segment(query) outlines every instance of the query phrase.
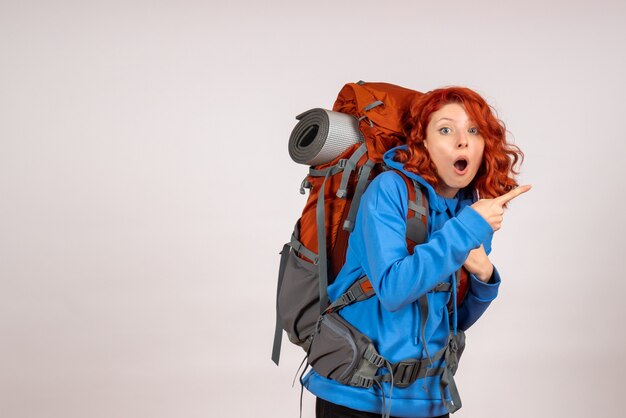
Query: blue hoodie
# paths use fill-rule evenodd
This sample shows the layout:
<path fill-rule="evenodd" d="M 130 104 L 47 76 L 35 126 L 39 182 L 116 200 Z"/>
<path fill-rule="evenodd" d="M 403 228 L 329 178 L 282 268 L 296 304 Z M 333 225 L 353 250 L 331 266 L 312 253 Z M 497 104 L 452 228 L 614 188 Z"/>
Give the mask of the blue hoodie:
<path fill-rule="evenodd" d="M 470 206 L 474 200 L 471 190 L 461 190 L 455 198 L 448 199 L 441 196 L 422 178 L 403 169 L 403 164 L 393 160 L 395 148 L 384 155 L 386 164 L 423 184 L 428 192 L 429 218 L 427 241 L 415 247 L 413 254 L 409 254 L 406 244 L 406 223 L 408 208 L 408 193 L 406 184 L 399 174 L 391 170 L 378 175 L 368 187 L 361 200 L 354 229 L 350 237 L 345 264 L 328 290 L 329 300 L 334 302 L 356 280 L 367 274 L 377 296 L 351 305 L 339 311 L 342 316 L 372 340 L 381 355 L 393 363 L 410 358 L 426 358 L 425 345 L 431 355 L 441 349 L 447 342 L 451 327 L 466 330 L 480 317 L 497 295 L 500 279 L 496 268 L 490 281 L 485 284 L 470 273 L 468 294 L 462 305 L 449 317 L 447 306 L 451 294 L 447 292 L 428 293 L 429 313 L 422 339 L 418 298 L 442 282 L 455 283 L 454 273 L 462 266 L 470 251 L 482 245 L 490 253 L 493 231 L 488 223 Z M 303 385 L 315 395 L 330 402 L 363 411 L 381 413 L 384 395 L 388 406 L 391 401 L 391 415 L 399 417 L 431 417 L 446 414 L 439 387 L 440 376 L 433 376 L 418 380 L 406 388 L 394 387 L 390 398 L 390 383 L 383 383 L 384 394 L 375 386 L 368 389 L 348 386 L 323 377 L 313 370 L 303 378 Z"/>

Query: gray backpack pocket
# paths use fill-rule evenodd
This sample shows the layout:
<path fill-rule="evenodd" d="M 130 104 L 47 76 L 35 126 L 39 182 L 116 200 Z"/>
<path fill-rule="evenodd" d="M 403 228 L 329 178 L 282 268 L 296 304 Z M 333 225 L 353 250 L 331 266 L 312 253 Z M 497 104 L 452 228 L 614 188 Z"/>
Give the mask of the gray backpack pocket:
<path fill-rule="evenodd" d="M 344 319 L 335 311 L 322 316 L 318 329 L 314 336 L 308 355 L 308 362 L 315 371 L 325 377 L 347 385 L 356 383 L 353 378 L 357 372 L 364 372 L 363 368 L 367 362 L 363 361 L 366 356 L 366 352 L 375 351 L 371 340 Z"/>
<path fill-rule="evenodd" d="M 320 314 L 319 299 L 319 277 L 318 266 L 299 257 L 292 248 L 286 246 L 281 255 L 285 266 L 282 272 L 283 276 L 279 278 L 279 283 L 282 283 L 279 289 L 277 303 L 278 312 L 282 327 L 287 333 L 289 339 L 292 343 L 302 346 L 306 352 L 310 341 L 309 337 L 313 334 Z"/>

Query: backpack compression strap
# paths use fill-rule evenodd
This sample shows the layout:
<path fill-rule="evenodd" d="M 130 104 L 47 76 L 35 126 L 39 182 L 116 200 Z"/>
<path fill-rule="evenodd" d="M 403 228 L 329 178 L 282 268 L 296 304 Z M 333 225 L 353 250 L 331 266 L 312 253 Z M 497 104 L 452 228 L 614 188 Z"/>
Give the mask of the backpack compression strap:
<path fill-rule="evenodd" d="M 319 304 L 321 313 L 328 307 L 328 296 L 327 292 L 328 282 L 328 261 L 325 220 L 325 209 L 324 200 L 325 188 L 328 178 L 342 171 L 343 173 L 341 184 L 343 185 L 345 180 L 346 188 L 350 174 L 354 171 L 359 160 L 367 151 L 365 143 L 360 146 L 348 160 L 341 160 L 335 165 L 324 170 L 310 170 L 310 175 L 314 176 L 316 175 L 325 177 L 320 190 L 317 202 L 316 211 L 316 220 L 318 236 L 318 257 L 319 279 L 319 291 L 320 297 Z M 347 196 L 347 191 L 341 187 L 337 192 L 338 197 L 343 198 Z"/>
<path fill-rule="evenodd" d="M 276 302 L 276 318 L 274 339 L 271 358 L 277 366 L 279 362 L 281 348 L 282 338 L 282 327 L 280 322 L 279 307 L 278 303 L 279 299 L 280 290 L 282 286 L 282 280 L 284 276 L 284 273 L 287 262 L 287 257 L 290 250 L 289 244 L 285 244 L 281 252 L 280 251 L 281 257 L 278 278 Z"/>
<path fill-rule="evenodd" d="M 445 357 L 445 361 L 446 365 L 441 376 L 440 387 L 441 397 L 449 413 L 453 413 L 462 407 L 462 403 L 460 397 L 455 381 L 453 377 L 457 370 L 460 357 L 465 345 L 465 333 L 461 330 L 457 330 L 456 336 L 452 331 L 449 336 L 448 344 L 446 348 Z M 449 389 L 451 400 L 445 399 L 445 388 Z"/>
<path fill-rule="evenodd" d="M 374 160 L 368 159 L 366 163 L 362 167 L 359 173 L 357 184 L 347 218 L 343 225 L 343 229 L 350 232 L 353 231 L 357 212 L 361 198 L 369 182 L 369 176 L 375 164 Z"/>
<path fill-rule="evenodd" d="M 340 310 L 346 306 L 359 301 L 365 300 L 373 296 L 375 293 L 367 275 L 362 277 L 362 278 L 354 282 L 345 293 L 344 293 L 334 302 L 327 308 L 324 314 Z"/>

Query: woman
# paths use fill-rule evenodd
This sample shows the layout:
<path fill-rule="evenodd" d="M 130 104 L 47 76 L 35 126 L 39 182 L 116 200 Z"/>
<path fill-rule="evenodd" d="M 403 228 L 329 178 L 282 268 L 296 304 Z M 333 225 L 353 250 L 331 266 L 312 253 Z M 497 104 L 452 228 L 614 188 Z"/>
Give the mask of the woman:
<path fill-rule="evenodd" d="M 507 202 L 531 188 L 527 186 L 516 188 L 515 168 L 524 156 L 516 146 L 506 143 L 506 130 L 484 99 L 470 89 L 454 87 L 435 90 L 420 97 L 412 104 L 407 120 L 407 145 L 391 150 L 385 154 L 385 162 L 391 169 L 374 178 L 362 198 L 354 230 L 351 235 L 344 267 L 328 290 L 330 301 L 336 300 L 355 280 L 367 275 L 377 296 L 345 307 L 339 313 L 373 341 L 380 354 L 392 363 L 411 358 L 427 358 L 448 344 L 450 336 L 467 329 L 481 316 L 496 296 L 501 277 L 489 259 L 493 232 L 500 228 Z M 426 376 L 405 387 L 392 387 L 388 382 L 368 389 L 345 385 L 321 376 L 313 370 L 302 380 L 305 387 L 317 396 L 316 414 L 318 418 L 337 417 L 374 417 L 386 412 L 385 407 L 390 406 L 389 414 L 399 417 L 445 417 L 452 410 L 449 390 L 442 386 L 441 375 Z M 426 189 L 429 209 L 426 243 L 415 246 L 412 254 L 407 247 L 406 230 L 408 207 L 408 189 L 402 174 L 418 182 Z M 431 292 L 439 283 L 448 282 L 456 289 L 455 274 L 462 266 L 469 272 L 467 297 L 458 307 L 450 292 Z M 428 314 L 420 313 L 419 298 L 426 294 Z"/>

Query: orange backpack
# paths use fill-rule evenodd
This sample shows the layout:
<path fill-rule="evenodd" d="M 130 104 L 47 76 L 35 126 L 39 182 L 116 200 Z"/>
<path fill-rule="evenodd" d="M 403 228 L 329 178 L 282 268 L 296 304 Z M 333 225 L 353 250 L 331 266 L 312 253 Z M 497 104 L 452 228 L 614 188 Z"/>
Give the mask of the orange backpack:
<path fill-rule="evenodd" d="M 332 283 L 345 262 L 349 235 L 353 229 L 360 198 L 371 180 L 386 168 L 383 162 L 383 154 L 390 149 L 406 143 L 403 128 L 405 115 L 413 101 L 423 93 L 387 83 L 368 83 L 361 81 L 346 84 L 339 93 L 332 111 L 352 115 L 358 122 L 358 129 L 362 135 L 362 142 L 351 145 L 332 160 L 310 167 L 309 173 L 303 181 L 300 192 L 304 194 L 304 188 L 309 189 L 309 195 L 301 216 L 296 225 L 290 242 L 286 244 L 281 252 L 277 298 L 277 318 L 272 359 L 278 364 L 281 343 L 282 329 L 286 330 L 290 341 L 308 350 L 312 336 L 321 314 L 328 308 L 327 286 Z M 410 202 L 414 203 L 409 211 L 407 222 L 407 246 L 411 253 L 414 246 L 425 241 L 427 224 L 427 195 L 420 185 L 401 173 L 406 183 Z M 461 273 L 460 288 L 456 298 L 461 299 L 467 288 L 467 276 Z M 361 284 L 365 295 L 373 293 L 368 280 Z M 284 276 L 291 277 L 297 274 L 303 278 L 283 282 Z M 310 111 L 300 115 L 296 118 L 302 120 Z"/>
<path fill-rule="evenodd" d="M 352 230 L 360 196 L 357 192 L 359 170 L 363 170 L 361 174 L 371 173 L 362 177 L 362 185 L 381 172 L 384 153 L 390 149 L 406 143 L 402 127 L 402 119 L 412 100 L 421 93 L 387 83 L 369 83 L 361 82 L 347 84 L 341 89 L 332 110 L 357 117 L 359 129 L 363 135 L 364 143 L 353 145 L 332 161 L 315 167 L 305 179 L 305 185 L 310 191 L 309 197 L 303 210 L 300 222 L 300 243 L 319 254 L 324 250 L 318 248 L 317 208 L 320 192 L 324 185 L 324 223 L 326 227 L 326 238 L 325 249 L 328 255 L 329 266 L 332 277 L 336 275 L 344 264 L 349 234 Z M 333 172 L 329 177 L 320 175 Z M 338 166 L 345 164 L 343 170 Z"/>
<path fill-rule="evenodd" d="M 407 359 L 393 364 L 379 354 L 373 341 L 340 316 L 339 311 L 346 306 L 371 298 L 374 292 L 367 276 L 358 279 L 330 305 L 326 289 L 344 265 L 349 235 L 353 228 L 360 199 L 371 179 L 384 170 L 383 156 L 386 151 L 406 142 L 403 132 L 403 119 L 412 101 L 422 93 L 390 84 L 357 82 L 346 84 L 340 92 L 331 112 L 321 109 L 313 109 L 298 116 L 299 122 L 290 139 L 290 154 L 298 163 L 301 149 L 291 143 L 294 138 L 305 148 L 315 144 L 310 170 L 301 187 L 302 194 L 307 187 L 310 191 L 306 205 L 289 242 L 283 246 L 278 278 L 276 314 L 277 314 L 272 359 L 278 365 L 283 329 L 291 342 L 302 347 L 307 353 L 306 362 L 321 375 L 347 385 L 369 388 L 384 381 L 400 387 L 405 387 L 426 376 L 441 376 L 441 394 L 449 387 L 452 401 L 443 399 L 449 412 L 454 412 L 462 405 L 453 377 L 465 343 L 464 332 L 450 333 L 448 341 L 440 350 L 424 359 Z M 428 220 L 427 194 L 420 183 L 400 173 L 407 185 L 409 199 L 407 221 L 407 249 L 412 253 L 414 246 L 426 241 Z M 324 153 L 324 147 L 316 147 L 321 132 L 324 144 L 342 136 L 329 130 L 330 120 L 349 120 L 338 129 L 356 132 L 351 143 L 344 151 L 342 140 L 337 152 Z M 428 315 L 428 299 L 426 293 L 418 299 L 423 340 Z M 467 291 L 467 275 L 462 268 L 457 274 L 457 300 L 461 301 Z M 430 292 L 449 292 L 454 290 L 449 283 L 441 283 Z M 445 368 L 433 368 L 428 366 L 445 357 Z"/>

